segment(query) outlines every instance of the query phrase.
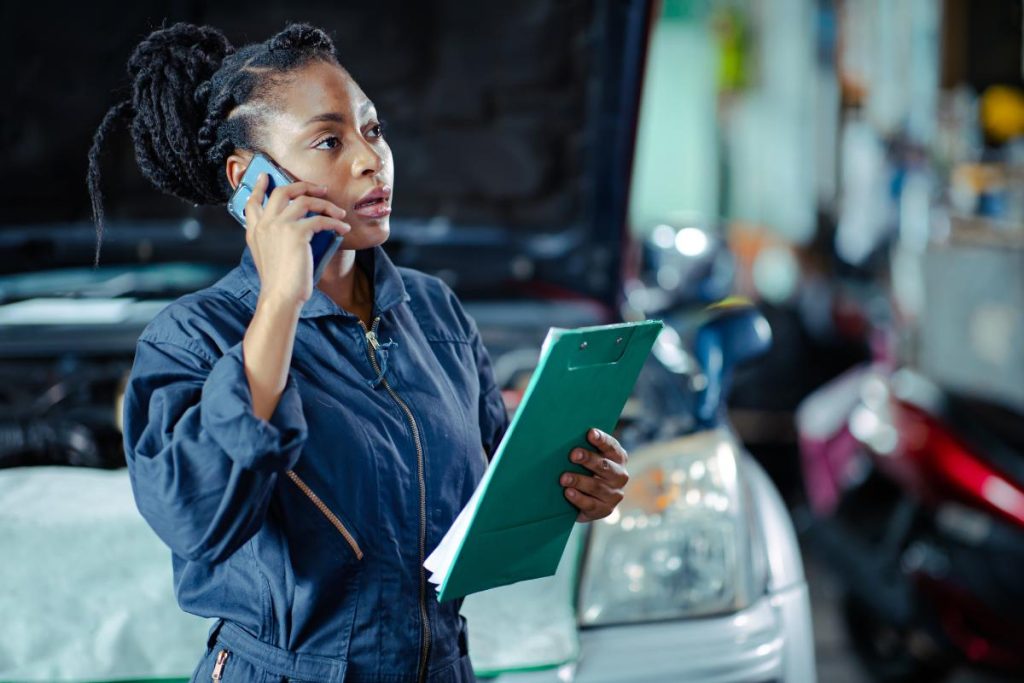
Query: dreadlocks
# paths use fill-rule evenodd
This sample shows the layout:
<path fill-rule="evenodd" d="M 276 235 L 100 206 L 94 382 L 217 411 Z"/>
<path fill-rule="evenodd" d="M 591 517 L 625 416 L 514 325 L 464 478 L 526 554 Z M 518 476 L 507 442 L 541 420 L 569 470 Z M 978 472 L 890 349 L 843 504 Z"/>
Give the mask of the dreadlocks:
<path fill-rule="evenodd" d="M 292 23 L 268 40 L 235 49 L 218 29 L 181 22 L 156 30 L 138 44 L 129 58 L 127 68 L 132 84 L 132 96 L 110 108 L 95 133 L 90 152 L 87 180 L 97 234 L 95 264 L 98 264 L 103 231 L 103 213 L 99 159 L 105 137 L 116 123 L 129 120 L 136 161 L 144 176 L 158 189 L 196 205 L 226 203 L 232 190 L 224 172 L 226 158 L 236 149 L 259 149 L 265 117 L 279 105 L 274 94 L 291 73 L 316 59 L 339 65 L 332 39 L 322 30 L 303 23 Z"/>

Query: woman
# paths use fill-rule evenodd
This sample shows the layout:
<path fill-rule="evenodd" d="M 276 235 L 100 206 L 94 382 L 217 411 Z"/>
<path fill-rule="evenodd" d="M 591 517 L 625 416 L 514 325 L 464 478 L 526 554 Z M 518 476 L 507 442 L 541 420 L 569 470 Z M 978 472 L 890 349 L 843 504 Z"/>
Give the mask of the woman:
<path fill-rule="evenodd" d="M 392 263 L 381 246 L 388 237 L 394 166 L 373 104 L 338 62 L 329 36 L 308 24 L 292 24 L 267 41 L 235 50 L 216 29 L 181 23 L 152 32 L 130 55 L 133 96 L 110 111 L 98 129 L 90 155 L 90 184 L 99 238 L 103 231 L 97 160 L 104 136 L 112 123 L 129 117 L 138 165 L 155 187 L 195 204 L 225 204 L 255 150 L 262 150 L 301 181 L 274 189 L 263 208 L 266 180 L 262 177 L 245 209 L 246 243 L 240 265 L 207 289 L 182 297 L 164 309 L 141 333 L 124 401 L 124 443 L 134 495 L 142 515 L 173 552 L 174 585 L 179 605 L 189 613 L 217 618 L 192 681 L 474 681 L 458 599 L 439 604 L 422 565 L 474 490 L 507 425 L 507 415 L 477 328 L 442 280 Z M 611 436 L 590 431 L 593 448 L 566 454 L 594 472 L 593 476 L 564 475 L 560 481 L 581 522 L 604 518 L 622 498 L 627 455 Z M 320 229 L 344 234 L 344 243 L 314 288 L 309 240 Z"/>

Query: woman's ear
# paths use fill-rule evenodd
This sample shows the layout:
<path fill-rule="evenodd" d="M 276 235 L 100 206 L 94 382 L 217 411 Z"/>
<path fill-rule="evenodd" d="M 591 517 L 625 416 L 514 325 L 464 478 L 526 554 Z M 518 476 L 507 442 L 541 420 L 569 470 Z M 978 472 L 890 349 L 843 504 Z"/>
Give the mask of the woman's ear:
<path fill-rule="evenodd" d="M 237 188 L 246 169 L 253 156 L 253 152 L 244 152 L 236 151 L 227 158 L 225 168 L 227 179 L 233 190 Z"/>

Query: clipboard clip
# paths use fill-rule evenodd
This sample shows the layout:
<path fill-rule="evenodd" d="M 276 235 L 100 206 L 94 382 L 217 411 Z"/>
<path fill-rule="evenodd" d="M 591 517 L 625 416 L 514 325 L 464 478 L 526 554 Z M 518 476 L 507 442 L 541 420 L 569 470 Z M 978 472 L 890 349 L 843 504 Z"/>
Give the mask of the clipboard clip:
<path fill-rule="evenodd" d="M 619 330 L 603 330 L 586 333 L 576 348 L 571 349 L 569 362 L 567 366 L 570 371 L 582 368 L 608 365 L 618 362 L 624 355 L 633 332 L 633 329 Z"/>

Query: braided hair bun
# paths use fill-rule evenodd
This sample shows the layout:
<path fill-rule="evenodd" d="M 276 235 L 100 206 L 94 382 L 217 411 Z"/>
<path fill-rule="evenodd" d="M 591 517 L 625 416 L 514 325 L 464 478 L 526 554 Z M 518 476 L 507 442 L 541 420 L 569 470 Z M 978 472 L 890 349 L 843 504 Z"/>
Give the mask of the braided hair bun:
<path fill-rule="evenodd" d="M 266 41 L 235 49 L 219 29 L 181 22 L 155 30 L 138 44 L 128 59 L 127 71 L 132 83 L 131 97 L 111 107 L 97 129 L 89 155 L 88 183 L 97 231 L 96 261 L 98 265 L 103 225 L 103 210 L 100 186 L 99 157 L 104 139 L 115 123 L 130 119 L 130 131 L 137 163 L 144 176 L 158 189 L 195 205 L 226 203 L 232 190 L 224 171 L 226 158 L 236 149 L 258 149 L 263 114 L 274 105 L 274 89 L 288 73 L 317 58 L 339 66 L 333 42 L 323 30 L 304 23 L 292 23 Z M 240 105 L 252 102 L 264 105 L 237 110 Z"/>
<path fill-rule="evenodd" d="M 221 201 L 223 196 L 217 191 L 216 169 L 206 163 L 204 151 L 213 141 L 200 139 L 210 95 L 211 79 L 227 56 L 235 51 L 224 35 L 214 28 L 178 23 L 155 32 L 137 46 L 128 61 L 128 72 L 133 81 L 132 98 L 136 114 L 130 127 L 138 164 L 145 176 L 159 189 L 195 204 L 206 204 Z"/>

